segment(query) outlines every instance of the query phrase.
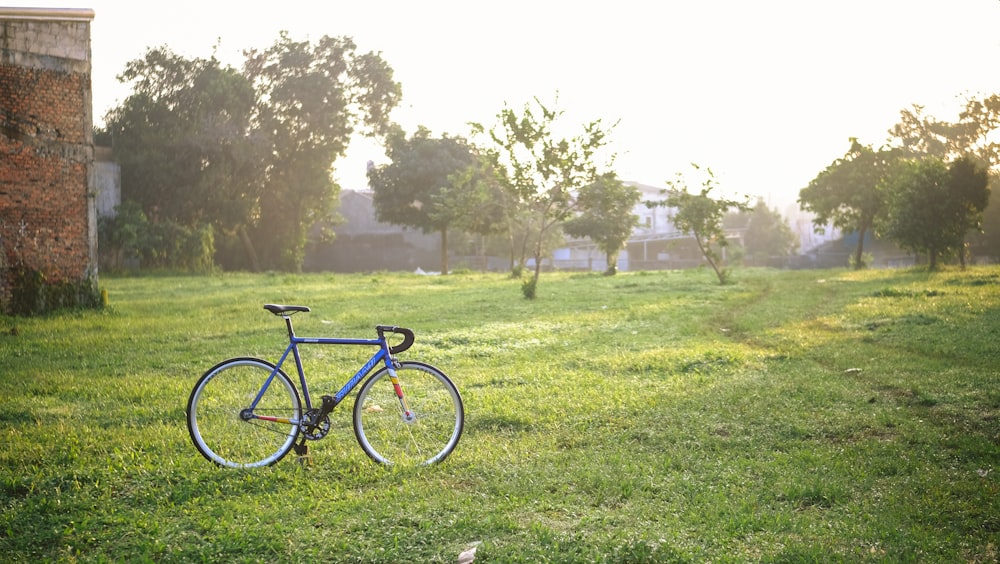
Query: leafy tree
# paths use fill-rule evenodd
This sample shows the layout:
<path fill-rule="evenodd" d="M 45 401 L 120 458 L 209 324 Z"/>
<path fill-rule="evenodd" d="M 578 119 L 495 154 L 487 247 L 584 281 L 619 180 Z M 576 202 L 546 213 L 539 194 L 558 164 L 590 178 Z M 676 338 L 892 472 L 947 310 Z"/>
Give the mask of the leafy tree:
<path fill-rule="evenodd" d="M 744 235 L 744 245 L 746 252 L 755 257 L 786 257 L 794 253 L 798 245 L 797 238 L 779 212 L 768 207 L 763 199 L 758 199 L 753 208 L 741 214 L 746 217 L 746 231 Z"/>
<path fill-rule="evenodd" d="M 387 138 L 386 153 L 391 162 L 370 168 L 368 172 L 369 185 L 373 191 L 373 202 L 377 218 L 384 222 L 417 228 L 426 233 L 433 231 L 441 233 L 441 270 L 444 275 L 448 273 L 448 231 L 450 226 L 463 211 L 450 205 L 440 196 L 451 186 L 451 177 L 469 169 L 475 163 L 476 157 L 464 139 L 447 137 L 432 138 L 426 128 L 421 127 L 408 140 L 400 129 L 396 131 Z"/>
<path fill-rule="evenodd" d="M 683 232 L 691 233 L 701 253 L 712 268 L 721 284 L 728 283 L 729 273 L 723 266 L 722 259 L 716 250 L 728 246 L 722 223 L 728 209 L 746 210 L 748 206 L 746 202 L 722 198 L 716 199 L 711 197 L 710 193 L 717 185 L 711 169 L 705 169 L 706 177 L 698 194 L 691 193 L 683 175 L 679 172 L 674 180 L 667 181 L 668 189 L 661 192 L 667 197 L 660 201 L 650 201 L 645 204 L 651 207 L 662 206 L 676 209 L 672 220 L 677 229 Z M 691 164 L 697 170 L 701 170 L 697 164 Z"/>
<path fill-rule="evenodd" d="M 1000 128 L 1000 95 L 992 95 L 981 100 L 973 98 L 968 99 L 958 121 L 953 123 L 941 121 L 923 113 L 923 106 L 915 105 L 900 112 L 900 121 L 890 131 L 903 153 L 912 157 L 930 156 L 948 160 L 964 157 L 973 157 L 983 166 L 990 169 L 1000 164 L 1000 145 L 992 135 Z"/>
<path fill-rule="evenodd" d="M 955 160 L 949 166 L 949 192 L 947 204 L 957 232 L 956 237 L 960 239 L 958 254 L 963 270 L 966 265 L 966 252 L 969 245 L 964 241 L 970 232 L 978 232 L 982 230 L 984 212 L 988 206 L 990 198 L 990 178 L 988 172 L 979 166 L 972 157 L 964 157 Z"/>
<path fill-rule="evenodd" d="M 392 71 L 380 56 L 372 53 L 358 54 L 353 39 L 323 37 L 314 43 L 294 41 L 283 31 L 278 40 L 265 51 L 248 51 L 243 72 L 254 86 L 257 94 L 257 133 L 266 139 L 269 153 L 264 174 L 265 186 L 256 209 L 253 240 L 257 255 L 267 267 L 300 271 L 308 229 L 318 221 L 330 217 L 338 201 L 339 188 L 331 176 L 331 166 L 346 150 L 352 135 L 359 129 L 365 134 L 383 135 L 389 132 L 388 114 L 400 98 L 400 85 L 392 80 Z"/>
<path fill-rule="evenodd" d="M 951 123 L 940 121 L 924 114 L 921 106 L 914 105 L 912 109 L 901 111 L 901 120 L 890 132 L 897 141 L 901 152 L 913 158 L 934 157 L 947 161 L 960 158 L 971 158 L 976 164 L 991 172 L 991 182 L 996 183 L 997 177 L 996 168 L 1000 163 L 1000 145 L 995 134 L 1000 127 L 1000 95 L 995 94 L 981 99 L 971 98 L 967 100 L 957 122 Z M 987 208 L 987 216 L 983 222 L 983 233 L 968 233 L 969 249 L 981 255 L 1000 256 L 1000 225 L 992 220 L 991 211 Z M 960 254 L 964 266 L 965 252 Z"/>
<path fill-rule="evenodd" d="M 214 250 L 213 231 L 232 232 L 247 221 L 259 192 L 262 148 L 250 140 L 250 131 L 255 99 L 250 83 L 231 67 L 222 68 L 215 58 L 187 60 L 162 47 L 148 50 L 143 58 L 129 62 L 119 79 L 132 84 L 133 92 L 120 106 L 109 112 L 101 137 L 112 140 L 116 158 L 122 169 L 124 217 L 103 231 L 102 243 L 127 254 L 137 252 L 144 265 L 204 269 L 212 267 Z M 124 236 L 131 229 L 133 242 L 119 241 L 112 234 Z M 104 257 L 119 266 L 123 255 Z"/>
<path fill-rule="evenodd" d="M 896 140 L 907 156 L 931 156 L 943 159 L 954 153 L 962 151 L 962 147 L 968 146 L 968 128 L 961 125 L 939 121 L 931 116 L 925 115 L 923 106 L 914 104 L 911 108 L 902 110 L 900 114 L 900 120 L 889 132 Z"/>
<path fill-rule="evenodd" d="M 130 62 L 119 79 L 132 84 L 133 92 L 121 106 L 108 114 L 108 129 L 101 136 L 113 138 L 116 156 L 122 168 L 123 198 L 139 202 L 152 225 L 166 220 L 197 231 L 207 222 L 223 235 L 240 238 L 251 268 L 300 269 L 307 230 L 319 219 L 329 216 L 337 202 L 338 187 L 331 178 L 331 168 L 355 132 L 380 135 L 386 131 L 388 111 L 399 101 L 399 85 L 393 81 L 391 69 L 375 54 L 358 54 L 351 39 L 323 37 L 315 43 L 291 41 L 284 31 L 277 42 L 265 51 L 249 51 L 242 72 L 221 66 L 215 58 L 186 60 L 165 47 L 149 50 L 143 59 Z"/>
<path fill-rule="evenodd" d="M 869 146 L 862 146 L 856 138 L 851 138 L 851 149 L 841 158 L 836 160 L 799 192 L 799 202 L 803 209 L 817 214 L 813 222 L 818 229 L 832 221 L 834 226 L 844 231 L 858 233 L 858 242 L 853 261 L 856 269 L 863 268 L 863 242 L 866 234 L 874 230 L 878 221 L 885 216 L 887 209 L 884 181 L 891 164 L 896 157 L 892 151 L 884 150 L 875 151 Z"/>
<path fill-rule="evenodd" d="M 108 113 L 105 136 L 112 138 L 116 158 L 122 169 L 123 200 L 137 201 L 152 222 L 166 220 L 193 227 L 201 223 L 211 223 L 223 230 L 231 230 L 247 220 L 260 188 L 261 152 L 249 139 L 255 100 L 254 93 L 248 81 L 232 68 L 223 68 L 215 58 L 187 60 L 161 47 L 148 50 L 143 58 L 129 62 L 119 79 L 132 84 L 133 93 L 119 106 Z"/>
<path fill-rule="evenodd" d="M 886 225 L 886 235 L 904 247 L 918 253 L 927 252 L 930 270 L 936 270 L 939 256 L 948 251 L 964 253 L 964 236 L 970 229 L 979 227 L 982 213 L 988 201 L 987 174 L 967 158 L 956 160 L 949 166 L 936 157 L 902 162 L 891 180 L 893 199 L 891 212 Z"/>
<path fill-rule="evenodd" d="M 480 253 L 485 255 L 486 237 L 504 232 L 509 226 L 508 215 L 510 208 L 505 191 L 490 160 L 481 155 L 473 148 L 475 155 L 474 163 L 448 177 L 448 185 L 434 196 L 435 215 L 451 218 L 451 225 L 468 233 L 480 236 Z"/>
<path fill-rule="evenodd" d="M 615 275 L 618 254 L 625 245 L 637 224 L 638 219 L 634 212 L 634 208 L 641 200 L 641 194 L 637 188 L 623 183 L 611 172 L 600 177 L 597 181 L 582 188 L 577 196 L 578 204 L 581 210 L 580 214 L 566 221 L 563 228 L 566 233 L 575 237 L 586 237 L 591 239 L 605 255 L 607 260 L 607 275 Z"/>
<path fill-rule="evenodd" d="M 499 175 L 511 202 L 516 205 L 518 211 L 523 210 L 531 217 L 533 257 L 535 264 L 533 277 L 521 287 L 525 297 L 534 299 L 547 237 L 578 210 L 575 192 L 594 182 L 605 172 L 596 161 L 599 153 L 607 144 L 609 130 L 605 130 L 599 119 L 584 125 L 582 133 L 570 138 L 559 138 L 555 130 L 564 111 L 545 106 L 536 98 L 533 104 L 526 104 L 520 114 L 506 105 L 497 116 L 498 122 L 488 132 L 491 148 L 488 154 L 502 171 Z M 473 132 L 480 134 L 487 133 L 481 124 L 473 124 Z M 515 213 L 510 216 L 515 219 L 519 214 Z"/>
<path fill-rule="evenodd" d="M 1000 128 L 1000 94 L 994 94 L 979 100 L 974 98 L 967 100 L 964 111 L 959 116 L 962 123 L 969 124 L 969 130 L 967 137 L 970 141 L 963 154 L 974 154 L 984 162 L 987 170 L 994 170 L 996 166 L 1000 164 L 1000 145 L 995 134 Z"/>
<path fill-rule="evenodd" d="M 990 257 L 995 262 L 1000 261 L 1000 198 L 992 197 L 983 213 L 981 232 L 974 232 L 968 237 L 970 253 L 976 256 Z M 989 178 L 990 184 L 990 194 L 995 194 L 1000 184 L 998 175 L 992 173 Z"/>

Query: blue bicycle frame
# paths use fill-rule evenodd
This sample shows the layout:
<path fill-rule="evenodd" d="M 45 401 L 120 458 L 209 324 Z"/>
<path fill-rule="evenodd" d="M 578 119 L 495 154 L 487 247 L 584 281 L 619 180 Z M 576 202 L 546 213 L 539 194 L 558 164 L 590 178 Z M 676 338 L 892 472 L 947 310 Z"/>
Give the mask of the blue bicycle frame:
<path fill-rule="evenodd" d="M 413 343 L 413 334 L 410 330 L 392 326 L 377 326 L 378 339 L 339 338 L 323 338 L 301 337 L 295 335 L 289 315 L 281 315 L 285 320 L 289 338 L 289 344 L 249 408 L 245 412 L 245 418 L 250 418 L 297 425 L 301 422 L 288 419 L 255 414 L 253 412 L 290 353 L 294 360 L 298 374 L 300 387 L 305 405 L 303 412 L 313 409 L 308 386 L 299 351 L 299 344 L 378 346 L 378 350 L 333 397 L 334 402 L 330 409 L 341 402 L 366 375 L 370 373 L 380 362 L 384 364 L 401 405 L 405 419 L 410 420 L 412 415 L 404 396 L 396 374 L 393 353 L 405 350 Z M 399 345 L 390 347 L 385 332 L 402 333 L 405 340 Z"/>

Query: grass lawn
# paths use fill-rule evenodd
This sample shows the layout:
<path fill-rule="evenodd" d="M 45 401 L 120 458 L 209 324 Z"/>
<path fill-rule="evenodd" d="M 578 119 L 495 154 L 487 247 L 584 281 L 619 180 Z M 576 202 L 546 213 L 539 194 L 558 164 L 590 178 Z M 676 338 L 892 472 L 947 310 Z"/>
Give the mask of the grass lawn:
<path fill-rule="evenodd" d="M 103 311 L 71 311 L 31 319 L 0 317 L 0 561 L 319 561 L 454 562 L 461 551 L 476 546 L 476 562 L 997 562 L 1000 547 L 1000 267 L 976 267 L 964 272 L 736 270 L 734 285 L 719 286 L 705 270 L 621 273 L 613 277 L 575 273 L 543 273 L 534 302 L 522 298 L 519 281 L 497 274 L 460 273 L 440 278 L 403 274 L 285 274 L 101 278 L 112 305 Z M 435 363 L 457 383 L 466 405 L 466 430 L 456 450 L 441 466 L 388 470 L 369 461 L 352 436 L 349 397 L 332 415 L 333 429 L 303 465 L 290 456 L 271 468 L 248 471 L 218 469 L 200 456 L 188 438 L 184 411 L 190 389 L 205 370 L 224 358 L 249 355 L 277 361 L 287 339 L 280 319 L 262 310 L 263 303 L 300 303 L 314 310 L 294 318 L 300 335 L 371 337 L 376 323 L 412 327 L 418 342 L 400 358 Z M 313 397 L 339 389 L 370 349 L 303 348 Z"/>

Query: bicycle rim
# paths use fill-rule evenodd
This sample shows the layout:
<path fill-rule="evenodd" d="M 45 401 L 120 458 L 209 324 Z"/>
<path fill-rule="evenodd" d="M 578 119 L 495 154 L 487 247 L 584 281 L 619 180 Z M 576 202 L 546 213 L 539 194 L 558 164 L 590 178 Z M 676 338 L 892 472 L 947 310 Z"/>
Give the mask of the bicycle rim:
<path fill-rule="evenodd" d="M 432 366 L 416 362 L 403 362 L 396 371 L 405 399 L 415 418 L 407 422 L 387 369 L 383 368 L 367 380 L 359 392 L 355 402 L 353 422 L 356 438 L 363 449 L 372 459 L 382 464 L 406 466 L 440 462 L 453 451 L 461 435 L 464 423 L 464 411 L 460 394 L 452 382 L 439 370 Z"/>
<path fill-rule="evenodd" d="M 196 385 L 189 398 L 187 418 L 190 435 L 199 452 L 210 461 L 225 467 L 245 468 L 271 465 L 283 458 L 292 447 L 299 433 L 298 421 L 301 409 L 297 391 L 288 376 L 279 370 L 253 412 L 258 415 L 284 418 L 297 423 L 279 423 L 257 419 L 243 420 L 240 412 L 249 407 L 274 369 L 271 363 L 258 359 L 242 358 L 225 361 L 206 372 Z"/>

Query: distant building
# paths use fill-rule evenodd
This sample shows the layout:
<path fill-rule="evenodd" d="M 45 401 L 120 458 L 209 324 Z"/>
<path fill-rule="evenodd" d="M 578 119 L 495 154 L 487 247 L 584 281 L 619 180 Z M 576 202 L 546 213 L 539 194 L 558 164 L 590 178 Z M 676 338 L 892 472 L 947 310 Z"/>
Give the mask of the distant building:
<path fill-rule="evenodd" d="M 372 191 L 342 190 L 340 194 L 340 221 L 315 226 L 311 232 L 302 268 L 307 271 L 357 272 L 372 271 L 434 271 L 440 268 L 440 234 L 424 234 L 417 230 L 376 221 Z M 336 236 L 331 240 L 324 240 L 323 230 L 332 230 Z"/>
<path fill-rule="evenodd" d="M 634 207 L 634 214 L 638 219 L 638 223 L 625 247 L 618 256 L 617 271 L 685 268 L 700 265 L 705 260 L 690 233 L 681 231 L 672 223 L 676 209 L 662 206 L 648 207 L 645 202 L 662 202 L 666 197 L 663 188 L 628 181 L 623 183 L 637 188 L 640 192 L 641 201 Z M 607 271 L 606 257 L 590 239 L 572 239 L 563 247 L 553 252 L 553 264 L 556 268 Z M 731 241 L 742 241 L 742 230 L 727 231 L 727 238 Z"/>

